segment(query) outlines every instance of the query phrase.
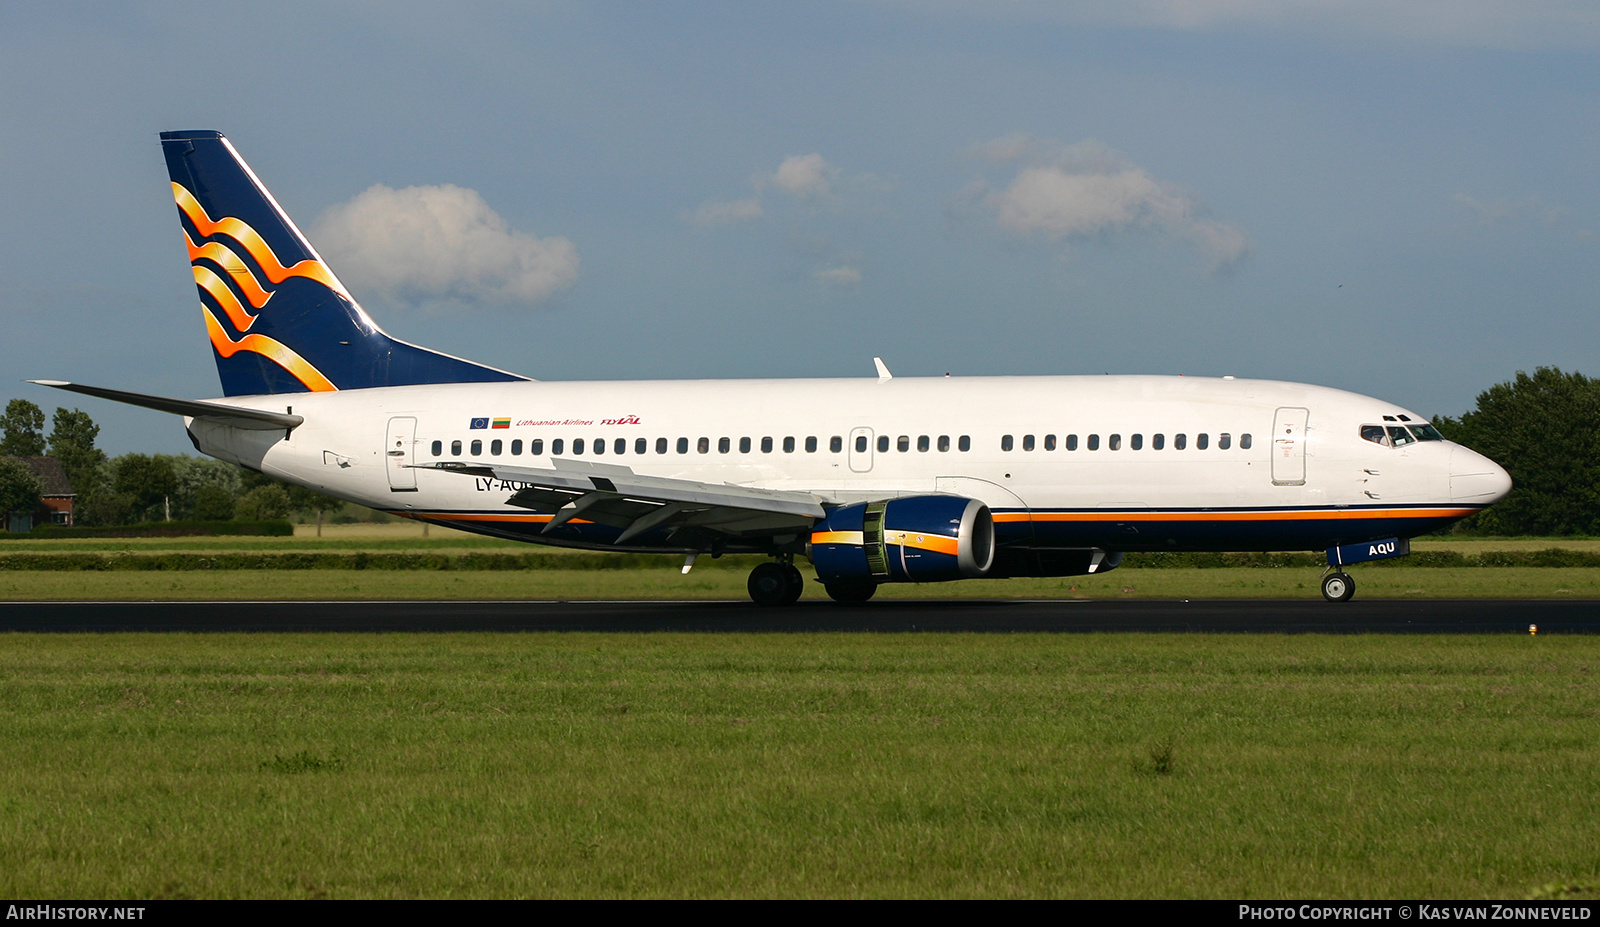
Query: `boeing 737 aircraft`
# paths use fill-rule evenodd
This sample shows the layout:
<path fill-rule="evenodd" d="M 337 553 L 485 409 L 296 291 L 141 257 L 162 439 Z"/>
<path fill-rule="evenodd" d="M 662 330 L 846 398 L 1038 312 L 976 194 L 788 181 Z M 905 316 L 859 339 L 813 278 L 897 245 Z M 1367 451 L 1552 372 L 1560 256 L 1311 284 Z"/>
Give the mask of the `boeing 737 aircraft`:
<path fill-rule="evenodd" d="M 771 556 L 750 574 L 749 594 L 762 605 L 790 604 L 804 587 L 796 559 L 809 560 L 829 595 L 840 602 L 864 602 L 884 583 L 1096 573 L 1114 568 L 1129 551 L 1328 551 L 1322 595 L 1341 602 L 1355 591 L 1345 564 L 1407 553 L 1408 539 L 1476 513 L 1510 491 L 1508 473 L 1484 456 L 1444 439 L 1422 416 L 1383 400 L 1294 382 L 1157 376 L 894 378 L 879 360 L 876 376 L 848 379 L 544 383 L 396 340 L 372 321 L 225 138 L 212 130 L 160 135 L 183 233 L 225 399 L 180 400 L 56 381 L 34 382 L 181 415 L 199 452 L 374 509 L 493 536 L 592 550 L 670 552 L 685 556 L 685 573 L 697 555 L 745 552 Z"/>

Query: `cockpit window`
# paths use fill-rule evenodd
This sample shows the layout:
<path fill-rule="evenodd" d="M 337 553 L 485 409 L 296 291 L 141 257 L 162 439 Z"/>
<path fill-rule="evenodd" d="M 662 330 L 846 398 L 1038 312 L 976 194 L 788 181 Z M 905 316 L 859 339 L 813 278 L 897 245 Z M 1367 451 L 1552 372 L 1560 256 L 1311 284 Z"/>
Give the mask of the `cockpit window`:
<path fill-rule="evenodd" d="M 1361 439 L 1387 446 L 1389 442 L 1384 426 L 1378 425 L 1362 425 L 1360 431 Z"/>
<path fill-rule="evenodd" d="M 1387 430 L 1393 445 L 1397 447 L 1405 446 L 1411 443 L 1415 443 L 1417 439 L 1404 427 L 1398 426 L 1388 426 Z"/>
<path fill-rule="evenodd" d="M 1414 424 L 1407 426 L 1414 436 L 1420 441 L 1441 441 L 1445 440 L 1441 433 L 1439 433 L 1435 427 L 1430 424 L 1424 424 L 1418 425 Z"/>

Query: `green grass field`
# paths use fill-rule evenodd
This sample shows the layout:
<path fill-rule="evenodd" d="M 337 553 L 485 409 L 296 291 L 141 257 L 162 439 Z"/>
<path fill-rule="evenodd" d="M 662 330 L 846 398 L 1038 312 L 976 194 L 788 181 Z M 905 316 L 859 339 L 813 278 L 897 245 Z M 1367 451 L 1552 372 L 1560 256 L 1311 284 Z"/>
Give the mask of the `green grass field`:
<path fill-rule="evenodd" d="M 1546 883 L 1593 884 L 1600 876 L 1600 640 L 1592 638 L 1058 635 L 3 635 L 0 651 L 0 894 L 12 897 L 989 897 L 1520 898 Z"/>

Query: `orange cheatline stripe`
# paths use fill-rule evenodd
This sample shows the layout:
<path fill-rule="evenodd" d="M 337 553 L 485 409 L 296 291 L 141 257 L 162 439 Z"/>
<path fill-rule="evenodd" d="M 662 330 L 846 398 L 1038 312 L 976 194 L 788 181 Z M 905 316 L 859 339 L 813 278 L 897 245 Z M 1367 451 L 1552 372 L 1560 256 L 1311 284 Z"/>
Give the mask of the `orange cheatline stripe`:
<path fill-rule="evenodd" d="M 237 254 L 220 242 L 209 242 L 202 246 L 196 247 L 185 230 L 184 236 L 191 262 L 206 258 L 216 263 L 226 271 L 245 294 L 246 298 L 254 308 L 261 309 L 273 294 L 264 289 L 253 273 Z"/>
<path fill-rule="evenodd" d="M 811 541 L 812 545 L 821 544 L 842 544 L 859 546 L 865 543 L 863 531 L 816 531 L 811 534 Z"/>
<path fill-rule="evenodd" d="M 236 342 L 230 338 L 210 310 L 201 307 L 211 342 L 221 357 L 228 358 L 241 351 L 256 353 L 266 357 L 282 367 L 312 391 L 336 391 L 337 387 L 312 365 L 291 349 L 274 339 L 258 334 L 248 334 Z"/>
<path fill-rule="evenodd" d="M 193 265 L 192 272 L 197 285 L 213 297 L 225 312 L 237 331 L 244 333 L 253 325 L 257 318 L 246 310 L 233 292 L 219 276 L 208 267 L 201 265 Z"/>
<path fill-rule="evenodd" d="M 1476 513 L 1477 508 L 1407 508 L 1403 509 L 1337 509 L 1306 511 L 1240 512 L 1092 512 L 1070 513 L 1000 513 L 993 516 L 994 521 L 1010 523 L 1025 522 L 1223 522 L 1258 521 L 1349 520 L 1379 518 L 1462 517 Z"/>
<path fill-rule="evenodd" d="M 204 238 L 220 233 L 237 240 L 255 260 L 272 283 L 278 284 L 291 277 L 302 277 L 319 282 L 348 300 L 355 302 L 322 262 L 311 259 L 302 260 L 291 267 L 285 267 L 265 241 L 250 225 L 239 219 L 230 217 L 212 220 L 191 193 L 174 181 L 172 186 L 176 203 Z"/>

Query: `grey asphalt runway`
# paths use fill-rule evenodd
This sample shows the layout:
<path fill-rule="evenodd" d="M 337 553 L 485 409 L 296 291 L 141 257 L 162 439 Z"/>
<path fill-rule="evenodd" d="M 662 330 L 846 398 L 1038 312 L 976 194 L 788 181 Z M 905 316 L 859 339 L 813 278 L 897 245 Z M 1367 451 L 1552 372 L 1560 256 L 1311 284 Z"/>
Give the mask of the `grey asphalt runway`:
<path fill-rule="evenodd" d="M 321 602 L 0 602 L 0 632 L 554 632 L 558 631 L 635 632 L 985 632 L 1290 633 L 1379 634 L 1526 633 L 1531 623 L 1543 634 L 1600 634 L 1600 600 L 1359 600 L 1337 604 L 1316 600 L 887 601 L 846 608 L 829 603 L 801 603 L 785 608 L 762 608 L 746 602 L 359 601 Z"/>

